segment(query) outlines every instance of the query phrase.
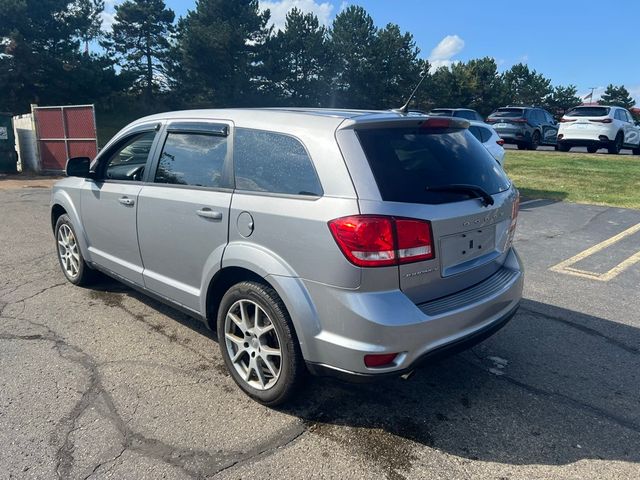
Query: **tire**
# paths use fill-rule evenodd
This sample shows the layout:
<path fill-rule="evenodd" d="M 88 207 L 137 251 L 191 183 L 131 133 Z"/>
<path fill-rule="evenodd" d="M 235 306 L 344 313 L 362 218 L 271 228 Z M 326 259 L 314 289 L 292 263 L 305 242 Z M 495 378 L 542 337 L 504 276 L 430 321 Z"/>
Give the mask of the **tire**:
<path fill-rule="evenodd" d="M 597 152 L 598 148 L 599 147 L 593 146 L 588 146 L 587 149 L 588 153 L 593 154 Z"/>
<path fill-rule="evenodd" d="M 622 149 L 623 143 L 623 136 L 622 132 L 619 132 L 616 136 L 615 141 L 611 142 L 608 148 L 608 153 L 611 154 L 619 154 Z"/>
<path fill-rule="evenodd" d="M 518 143 L 517 146 L 518 150 L 525 150 L 527 149 L 527 145 L 525 144 Z"/>
<path fill-rule="evenodd" d="M 257 282 L 245 281 L 232 286 L 224 295 L 219 306 L 217 320 L 217 330 L 219 345 L 225 364 L 234 381 L 249 397 L 266 406 L 274 406 L 282 404 L 294 394 L 305 373 L 299 343 L 286 308 L 278 295 L 271 287 Z M 256 323 L 256 309 L 259 309 Z"/>
<path fill-rule="evenodd" d="M 531 141 L 528 146 L 528 149 L 534 151 L 540 146 L 540 138 L 541 140 L 540 132 L 536 130 L 532 135 L 532 137 Z"/>
<path fill-rule="evenodd" d="M 632 152 L 635 155 L 640 155 L 640 145 L 639 143 L 638 147 L 633 149 Z"/>
<path fill-rule="evenodd" d="M 89 267 L 84 260 L 82 253 L 77 242 L 77 235 L 73 226 L 67 214 L 63 214 L 58 219 L 54 228 L 56 245 L 57 256 L 63 273 L 69 282 L 78 286 L 85 286 L 94 282 L 97 277 L 97 272 Z"/>
<path fill-rule="evenodd" d="M 561 152 L 569 152 L 572 146 L 561 143 L 558 143 L 557 146 L 557 150 Z"/>

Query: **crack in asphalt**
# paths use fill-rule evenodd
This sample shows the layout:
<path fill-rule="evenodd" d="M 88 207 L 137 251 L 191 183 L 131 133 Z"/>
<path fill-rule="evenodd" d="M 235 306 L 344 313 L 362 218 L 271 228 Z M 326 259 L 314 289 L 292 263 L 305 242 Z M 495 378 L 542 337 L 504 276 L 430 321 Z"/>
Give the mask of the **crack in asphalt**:
<path fill-rule="evenodd" d="M 540 316 L 578 330 L 588 335 L 599 338 L 614 346 L 623 350 L 628 353 L 637 355 L 640 354 L 640 349 L 622 342 L 599 331 L 590 327 L 576 323 L 561 317 L 552 315 L 541 311 L 522 306 L 521 305 L 520 310 L 529 314 L 536 316 Z"/>
<path fill-rule="evenodd" d="M 51 444 L 57 448 L 55 459 L 55 470 L 57 478 L 64 479 L 69 478 L 74 467 L 74 453 L 75 447 L 73 435 L 79 428 L 78 423 L 86 411 L 100 400 L 107 410 L 101 409 L 100 414 L 115 427 L 121 438 L 121 452 L 110 460 L 99 462 L 85 478 L 89 478 L 100 470 L 103 465 L 111 464 L 110 469 L 114 468 L 126 450 L 130 450 L 146 457 L 158 460 L 179 469 L 191 478 L 198 479 L 214 476 L 221 472 L 251 461 L 257 457 L 263 458 L 289 445 L 308 430 L 301 421 L 272 435 L 259 444 L 245 451 L 219 452 L 212 453 L 205 450 L 178 447 L 144 435 L 130 428 L 118 411 L 112 396 L 103 386 L 100 366 L 93 357 L 78 347 L 70 344 L 56 332 L 46 325 L 18 316 L 5 316 L 5 318 L 26 322 L 33 326 L 44 329 L 45 334 L 30 334 L 22 335 L 7 333 L 0 334 L 0 341 L 34 341 L 51 342 L 60 357 L 66 360 L 79 365 L 88 373 L 87 384 L 79 399 L 69 413 L 59 420 L 50 439 Z M 17 301 L 4 303 L 3 307 L 24 302 L 52 289 L 67 284 L 65 282 L 52 285 Z M 162 385 L 151 389 L 160 388 L 168 386 Z M 190 346 L 180 345 L 191 350 Z"/>

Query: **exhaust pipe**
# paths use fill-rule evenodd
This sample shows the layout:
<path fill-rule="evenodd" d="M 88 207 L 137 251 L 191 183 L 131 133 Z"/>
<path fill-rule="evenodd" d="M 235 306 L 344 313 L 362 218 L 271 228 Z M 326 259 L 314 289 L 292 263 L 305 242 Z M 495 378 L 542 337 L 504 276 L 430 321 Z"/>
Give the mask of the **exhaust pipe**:
<path fill-rule="evenodd" d="M 414 375 L 415 371 L 416 370 L 412 370 L 400 376 L 401 379 L 406 381 L 407 380 L 408 380 Z"/>

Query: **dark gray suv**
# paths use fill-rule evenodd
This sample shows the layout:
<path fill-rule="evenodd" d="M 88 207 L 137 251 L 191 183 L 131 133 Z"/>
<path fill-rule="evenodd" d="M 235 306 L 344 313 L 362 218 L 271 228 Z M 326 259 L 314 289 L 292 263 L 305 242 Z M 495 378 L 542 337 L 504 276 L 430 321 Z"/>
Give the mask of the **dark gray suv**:
<path fill-rule="evenodd" d="M 283 402 L 293 391 L 306 371 L 352 378 L 370 378 L 407 373 L 428 358 L 478 342 L 507 323 L 520 304 L 523 282 L 522 265 L 512 245 L 518 209 L 518 193 L 499 165 L 470 131 L 466 120 L 439 117 L 409 116 L 391 112 L 328 110 L 237 109 L 173 112 L 142 118 L 119 132 L 90 164 L 87 158 L 70 159 L 66 177 L 52 189 L 51 218 L 59 261 L 66 279 L 79 286 L 90 282 L 96 269 L 202 320 L 218 334 L 220 350 L 233 379 L 250 396 L 269 406 Z"/>
<path fill-rule="evenodd" d="M 541 145 L 557 145 L 558 123 L 549 112 L 541 108 L 533 107 L 504 107 L 496 110 L 486 120 L 498 133 L 505 143 L 514 144 L 521 150 L 535 150 Z"/>

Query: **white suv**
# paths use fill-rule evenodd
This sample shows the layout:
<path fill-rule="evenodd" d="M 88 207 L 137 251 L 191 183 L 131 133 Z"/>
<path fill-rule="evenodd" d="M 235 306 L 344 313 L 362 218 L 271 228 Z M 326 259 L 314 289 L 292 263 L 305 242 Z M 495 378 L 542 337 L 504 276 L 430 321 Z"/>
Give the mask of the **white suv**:
<path fill-rule="evenodd" d="M 562 117 L 558 135 L 558 150 L 563 151 L 568 151 L 575 146 L 586 146 L 589 153 L 594 153 L 600 148 L 607 148 L 610 154 L 618 154 L 624 148 L 632 148 L 635 155 L 640 155 L 640 126 L 633 118 L 629 111 L 621 107 L 615 106 L 580 106 L 572 109 Z"/>

